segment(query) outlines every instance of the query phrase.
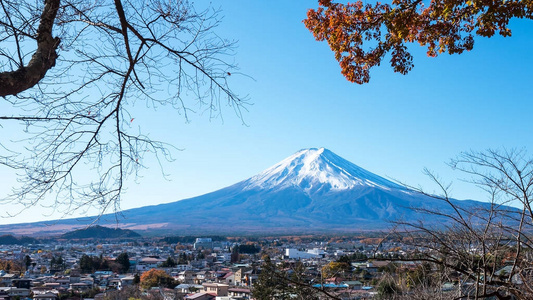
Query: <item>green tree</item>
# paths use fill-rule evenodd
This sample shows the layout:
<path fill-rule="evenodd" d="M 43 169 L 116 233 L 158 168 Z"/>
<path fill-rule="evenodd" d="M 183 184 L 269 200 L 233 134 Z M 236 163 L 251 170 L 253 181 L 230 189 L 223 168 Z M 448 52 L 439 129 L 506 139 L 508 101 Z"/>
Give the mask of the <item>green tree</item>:
<path fill-rule="evenodd" d="M 57 264 L 56 259 L 56 258 L 57 257 L 53 256 L 50 261 L 50 269 L 54 269 L 56 264 Z"/>
<path fill-rule="evenodd" d="M 184 253 L 180 253 L 178 256 L 178 261 L 177 263 L 181 265 L 182 264 L 187 264 L 189 260 L 188 259 L 186 254 Z"/>
<path fill-rule="evenodd" d="M 166 261 L 161 264 L 161 267 L 166 267 L 164 268 L 168 267 L 172 268 L 176 266 L 177 264 L 175 260 L 171 257 L 169 256 L 166 260 Z"/>
<path fill-rule="evenodd" d="M 57 258 L 56 263 L 56 267 L 61 270 L 65 269 L 65 262 L 61 255 Z"/>
<path fill-rule="evenodd" d="M 28 255 L 27 254 L 24 258 L 24 264 L 26 268 L 26 270 L 28 270 L 30 266 L 31 264 L 32 266 L 32 260 L 30 256 Z"/>
<path fill-rule="evenodd" d="M 231 263 L 235 263 L 239 262 L 240 256 L 239 249 L 240 248 L 236 246 L 232 248 L 232 252 L 231 254 L 230 261 Z"/>
<path fill-rule="evenodd" d="M 128 271 L 130 267 L 130 263 L 128 254 L 125 252 L 123 252 L 118 255 L 115 261 L 117 263 L 122 267 L 120 269 L 121 273 L 129 272 Z"/>
<path fill-rule="evenodd" d="M 80 259 L 80 269 L 84 272 L 91 272 L 91 273 L 97 270 L 107 270 L 109 269 L 109 265 L 107 261 L 108 260 L 103 259 L 103 257 L 89 256 L 85 254 L 84 253 Z"/>
<path fill-rule="evenodd" d="M 259 245 L 255 244 L 244 244 L 238 246 L 238 252 L 240 253 L 251 254 L 255 254 L 260 252 L 261 251 L 261 247 Z"/>
<path fill-rule="evenodd" d="M 61 255 L 60 255 L 57 257 L 53 256 L 51 259 L 50 264 L 50 269 L 56 269 L 63 270 L 65 267 L 65 263 Z"/>
<path fill-rule="evenodd" d="M 91 257 L 85 254 L 84 253 L 80 259 L 80 269 L 84 272 L 93 272 L 94 270 Z"/>
<path fill-rule="evenodd" d="M 198 252 L 197 259 L 205 259 L 206 256 L 204 252 L 206 251 L 204 250 L 202 250 L 199 254 Z"/>

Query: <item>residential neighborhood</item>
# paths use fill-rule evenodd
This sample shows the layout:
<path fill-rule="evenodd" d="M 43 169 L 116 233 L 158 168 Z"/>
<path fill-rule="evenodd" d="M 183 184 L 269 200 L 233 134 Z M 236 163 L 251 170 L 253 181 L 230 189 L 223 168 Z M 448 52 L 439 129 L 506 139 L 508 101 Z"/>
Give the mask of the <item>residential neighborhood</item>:
<path fill-rule="evenodd" d="M 338 299 L 372 299 L 378 295 L 384 278 L 391 275 L 400 285 L 409 276 L 428 266 L 418 261 L 398 261 L 394 260 L 419 250 L 398 242 L 384 242 L 378 238 L 345 237 L 336 239 L 323 237 L 305 238 L 293 236 L 272 238 L 219 238 L 197 237 L 194 242 L 175 242 L 169 239 L 95 240 L 51 241 L 40 244 L 14 245 L 0 245 L 0 300 L 25 299 L 44 299 L 49 300 L 72 299 L 169 299 L 222 300 L 267 299 L 262 295 L 265 286 L 282 286 L 276 293 L 297 293 L 296 289 L 283 291 L 284 287 L 295 288 L 301 285 L 316 295 L 314 299 L 326 299 L 332 295 Z M 468 284 L 458 277 L 448 282 L 443 282 L 441 292 L 452 295 L 455 291 L 467 289 Z"/>

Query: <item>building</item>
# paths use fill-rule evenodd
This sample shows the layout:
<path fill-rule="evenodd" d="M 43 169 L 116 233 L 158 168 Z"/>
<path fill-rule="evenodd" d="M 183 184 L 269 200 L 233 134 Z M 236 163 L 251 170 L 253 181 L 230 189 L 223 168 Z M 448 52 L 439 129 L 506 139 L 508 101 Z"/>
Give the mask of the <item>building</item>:
<path fill-rule="evenodd" d="M 211 238 L 196 238 L 196 240 L 193 246 L 194 246 L 194 249 L 197 250 L 202 248 L 207 249 L 212 249 L 213 247 L 213 243 Z"/>
<path fill-rule="evenodd" d="M 230 285 L 218 283 L 204 283 L 203 282 L 204 292 L 218 296 L 228 296 L 229 286 Z"/>
<path fill-rule="evenodd" d="M 315 248 L 311 250 L 307 250 L 306 252 L 291 248 L 287 248 L 285 252 L 285 256 L 289 259 L 305 259 L 320 258 L 324 258 L 325 254 L 323 250 L 316 248 Z"/>

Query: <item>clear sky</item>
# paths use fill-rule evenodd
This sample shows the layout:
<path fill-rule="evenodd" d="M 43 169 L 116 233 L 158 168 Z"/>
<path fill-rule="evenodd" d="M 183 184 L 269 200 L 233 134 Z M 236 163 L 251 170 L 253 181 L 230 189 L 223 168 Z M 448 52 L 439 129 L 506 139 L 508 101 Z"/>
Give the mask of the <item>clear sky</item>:
<path fill-rule="evenodd" d="M 174 153 L 175 161 L 163 164 L 168 180 L 164 179 L 157 164 L 149 161 L 137 182 L 131 181 L 121 203 L 123 209 L 176 201 L 210 192 L 253 176 L 302 148 L 325 147 L 348 160 L 378 175 L 425 187 L 429 191 L 435 189 L 421 172 L 424 167 L 434 170 L 444 179 L 455 183 L 452 196 L 460 199 L 484 197 L 477 190 L 460 182 L 461 174 L 453 172 L 445 163 L 462 151 L 496 148 L 532 148 L 533 85 L 532 81 L 533 57 L 530 53 L 533 45 L 533 22 L 521 20 L 512 22 L 513 38 L 476 38 L 474 50 L 460 55 L 442 55 L 436 58 L 427 58 L 424 48 L 414 45 L 409 48 L 414 57 L 415 68 L 405 76 L 393 72 L 386 62 L 372 71 L 370 83 L 365 85 L 350 84 L 340 73 L 340 69 L 326 43 L 316 41 L 303 24 L 307 9 L 317 7 L 317 1 L 266 1 L 227 0 L 212 2 L 213 6 L 221 8 L 224 18 L 217 32 L 223 37 L 238 40 L 237 53 L 234 58 L 242 73 L 249 76 L 232 75 L 232 87 L 241 94 L 248 95 L 251 103 L 244 115 L 244 123 L 233 113 L 232 108 L 223 106 L 223 119 L 209 120 L 208 113 L 193 115 L 189 123 L 170 109 L 148 110 L 141 106 L 134 120 L 153 138 L 166 141 L 183 150 Z M 56 216 L 45 217 L 46 210 L 37 207 L 14 218 L 0 219 L 0 224 L 36 221 Z M 0 168 L 1 187 L 6 191 L 14 180 L 11 174 Z M 208 1 L 195 1 L 201 6 Z"/>

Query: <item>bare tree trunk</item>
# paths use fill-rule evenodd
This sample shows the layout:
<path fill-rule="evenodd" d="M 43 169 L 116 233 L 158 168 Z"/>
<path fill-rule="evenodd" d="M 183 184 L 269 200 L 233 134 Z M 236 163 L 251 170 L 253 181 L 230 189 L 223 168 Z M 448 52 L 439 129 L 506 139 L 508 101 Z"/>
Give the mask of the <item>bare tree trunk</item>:
<path fill-rule="evenodd" d="M 37 42 L 37 48 L 30 61 L 27 66 L 22 65 L 21 61 L 18 69 L 14 71 L 0 73 L 0 96 L 4 97 L 10 95 L 15 95 L 34 86 L 44 78 L 48 70 L 55 66 L 56 60 L 58 56 L 56 50 L 60 42 L 59 38 L 53 38 L 52 33 L 53 25 L 59 8 L 60 0 L 45 0 L 45 4 L 41 16 L 36 38 Z M 13 32 L 19 29 L 13 28 Z"/>

